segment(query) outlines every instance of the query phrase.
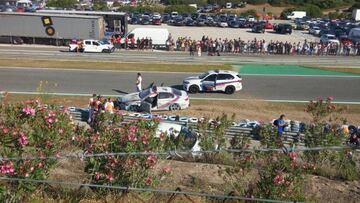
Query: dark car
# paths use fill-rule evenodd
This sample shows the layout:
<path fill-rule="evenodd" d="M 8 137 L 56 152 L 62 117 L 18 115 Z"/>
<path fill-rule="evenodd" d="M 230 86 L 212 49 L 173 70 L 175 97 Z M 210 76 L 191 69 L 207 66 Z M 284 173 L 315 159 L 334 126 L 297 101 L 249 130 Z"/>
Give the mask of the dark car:
<path fill-rule="evenodd" d="M 235 20 L 232 20 L 228 22 L 228 26 L 232 28 L 239 28 L 240 27 L 240 23 L 239 22 Z"/>
<path fill-rule="evenodd" d="M 179 16 L 175 18 L 173 24 L 173 25 L 178 26 L 184 26 L 185 24 L 184 20 L 182 16 Z"/>
<path fill-rule="evenodd" d="M 132 17 L 129 22 L 129 24 L 140 24 L 140 18 L 138 17 Z"/>
<path fill-rule="evenodd" d="M 196 20 L 196 25 L 199 26 L 205 26 L 206 24 L 206 20 L 200 18 Z"/>
<path fill-rule="evenodd" d="M 150 16 L 146 15 L 142 17 L 141 22 L 142 25 L 147 25 L 151 24 L 150 20 L 151 22 Z"/>
<path fill-rule="evenodd" d="M 281 34 L 291 34 L 292 32 L 292 26 L 289 24 L 279 24 L 275 26 L 274 29 L 275 32 Z"/>
<path fill-rule="evenodd" d="M 255 24 L 252 28 L 252 32 L 257 33 L 264 33 L 265 32 L 264 25 L 265 24 L 260 23 L 259 24 Z"/>
<path fill-rule="evenodd" d="M 195 21 L 191 18 L 189 17 L 185 19 L 184 22 L 186 26 L 195 26 L 196 25 L 196 21 Z"/>
<path fill-rule="evenodd" d="M 170 14 L 166 13 L 162 14 L 162 19 L 161 19 L 163 23 L 168 23 L 168 22 L 171 18 Z"/>

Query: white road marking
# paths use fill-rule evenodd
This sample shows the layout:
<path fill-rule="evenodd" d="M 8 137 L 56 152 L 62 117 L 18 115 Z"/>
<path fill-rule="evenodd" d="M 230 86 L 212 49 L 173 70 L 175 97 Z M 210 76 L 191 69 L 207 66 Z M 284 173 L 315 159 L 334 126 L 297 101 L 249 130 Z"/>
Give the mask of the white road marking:
<path fill-rule="evenodd" d="M 195 97 L 190 97 L 191 100 L 200 100 L 219 101 L 258 101 L 280 103 L 307 103 L 310 101 L 302 100 L 271 100 L 251 99 L 242 99 L 222 98 L 215 98 Z M 62 96 L 85 96 L 89 97 L 93 95 L 89 93 L 88 94 L 84 93 L 46 93 L 47 95 Z M 35 92 L 28 92 L 14 91 L 10 91 L 6 93 L 15 94 L 34 95 L 40 95 L 45 93 Z M 345 104 L 356 105 L 360 105 L 360 102 L 356 102 L 338 101 L 334 101 L 331 103 L 338 104 Z M 121 96 L 120 94 L 118 95 L 103 95 L 101 96 L 108 97 L 117 97 Z M 0 92 L 0 93 L 4 93 L 4 91 Z"/>

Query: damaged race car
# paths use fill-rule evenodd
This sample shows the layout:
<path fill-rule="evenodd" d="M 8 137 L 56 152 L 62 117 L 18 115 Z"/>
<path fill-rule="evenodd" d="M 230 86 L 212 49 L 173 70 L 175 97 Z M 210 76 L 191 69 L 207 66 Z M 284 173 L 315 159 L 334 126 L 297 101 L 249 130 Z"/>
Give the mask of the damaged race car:
<path fill-rule="evenodd" d="M 169 87 L 158 87 L 154 86 L 144 90 L 140 92 L 132 93 L 119 97 L 115 103 L 120 109 L 130 111 L 151 113 L 151 111 L 155 111 L 166 110 L 174 111 L 188 108 L 190 103 L 189 98 L 186 92 Z"/>

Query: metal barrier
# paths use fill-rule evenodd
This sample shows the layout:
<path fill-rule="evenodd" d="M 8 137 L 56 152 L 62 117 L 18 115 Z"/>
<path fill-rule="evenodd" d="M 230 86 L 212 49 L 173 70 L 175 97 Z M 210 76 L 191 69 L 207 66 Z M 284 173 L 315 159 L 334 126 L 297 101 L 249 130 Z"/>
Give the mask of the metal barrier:
<path fill-rule="evenodd" d="M 256 140 L 260 140 L 260 136 L 255 131 L 257 130 L 254 128 L 245 128 L 236 126 L 232 126 L 226 130 L 225 135 L 226 137 L 230 138 L 241 135 L 246 135 L 250 137 L 251 139 Z M 291 132 L 287 132 L 285 131 L 283 135 L 285 140 L 286 140 L 285 143 L 290 143 L 294 142 L 299 144 L 297 145 L 304 145 L 303 141 L 304 135 L 300 133 Z M 70 111 L 73 118 L 74 119 L 80 121 L 87 121 L 88 117 L 88 111 L 84 109 L 73 109 L 73 111 Z M 198 132 L 197 125 L 197 123 L 191 122 L 174 121 L 168 120 L 164 120 L 164 122 L 166 122 L 183 125 L 188 127 L 192 129 L 196 132 Z M 140 116 L 134 116 L 124 115 L 123 117 L 124 119 L 125 124 L 126 123 L 137 120 L 144 117 Z M 207 132 L 211 133 L 211 130 Z"/>

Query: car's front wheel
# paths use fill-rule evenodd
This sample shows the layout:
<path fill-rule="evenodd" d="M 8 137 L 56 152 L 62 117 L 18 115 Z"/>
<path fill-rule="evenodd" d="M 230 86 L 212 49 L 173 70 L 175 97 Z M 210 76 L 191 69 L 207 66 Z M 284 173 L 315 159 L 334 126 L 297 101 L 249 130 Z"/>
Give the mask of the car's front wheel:
<path fill-rule="evenodd" d="M 189 93 L 190 93 L 194 94 L 199 92 L 199 87 L 196 85 L 191 85 L 189 88 Z"/>
<path fill-rule="evenodd" d="M 181 109 L 179 105 L 180 104 L 175 103 L 173 104 L 171 104 L 169 108 L 171 112 L 172 111 L 177 111 Z"/>
<path fill-rule="evenodd" d="M 226 86 L 225 93 L 228 94 L 233 94 L 235 91 L 235 87 L 233 86 L 228 86 L 227 88 Z"/>

